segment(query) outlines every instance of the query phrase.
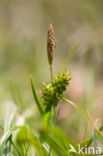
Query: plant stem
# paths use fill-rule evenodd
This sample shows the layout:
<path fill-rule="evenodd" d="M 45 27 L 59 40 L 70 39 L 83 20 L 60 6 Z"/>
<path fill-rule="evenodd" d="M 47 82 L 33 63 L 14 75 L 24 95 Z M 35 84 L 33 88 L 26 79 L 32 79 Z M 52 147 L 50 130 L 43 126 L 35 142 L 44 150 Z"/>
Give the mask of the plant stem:
<path fill-rule="evenodd" d="M 55 124 L 55 117 L 54 119 L 55 115 L 55 107 L 53 105 L 51 108 L 51 123 L 53 127 Z"/>
<path fill-rule="evenodd" d="M 55 115 L 55 106 L 54 108 L 55 100 L 55 94 L 54 96 L 54 100 L 53 104 L 51 108 L 51 123 L 53 127 L 55 123 L 55 117 L 54 119 Z M 53 82 L 53 76 L 52 65 L 50 65 L 51 78 L 51 82 Z"/>
<path fill-rule="evenodd" d="M 53 82 L 53 76 L 52 65 L 50 65 L 50 69 L 51 77 L 51 82 Z"/>
<path fill-rule="evenodd" d="M 55 125 L 55 118 L 54 117 L 55 117 L 55 108 L 54 108 L 54 105 L 51 106 L 51 125 L 52 127 Z M 52 64 L 49 64 L 50 65 L 50 73 L 51 73 L 51 82 L 53 82 L 53 70 L 52 70 Z M 51 155 L 51 152 L 52 150 L 51 150 L 51 146 L 50 145 L 49 156 Z M 54 97 L 55 98 L 55 97 Z M 55 100 L 54 100 L 55 101 Z M 54 103 L 53 103 L 54 104 Z"/>
<path fill-rule="evenodd" d="M 54 115 L 55 117 L 55 109 L 54 105 L 55 101 L 55 94 L 54 97 L 54 101 L 52 106 L 51 107 L 51 125 L 53 126 L 55 122 Z M 50 66 L 51 79 L 51 82 L 53 82 L 53 77 L 52 64 L 49 64 Z"/>
<path fill-rule="evenodd" d="M 61 98 L 66 102 L 70 104 L 83 115 L 86 120 L 88 120 L 87 116 L 86 115 L 76 104 L 69 100 L 63 97 Z"/>

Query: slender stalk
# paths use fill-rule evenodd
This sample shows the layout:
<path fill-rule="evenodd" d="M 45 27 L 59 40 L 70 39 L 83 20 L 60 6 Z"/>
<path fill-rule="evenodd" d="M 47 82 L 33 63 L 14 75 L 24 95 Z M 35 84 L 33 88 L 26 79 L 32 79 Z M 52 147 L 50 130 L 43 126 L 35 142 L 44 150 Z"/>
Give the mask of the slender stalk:
<path fill-rule="evenodd" d="M 53 127 L 55 124 L 55 107 L 53 105 L 51 108 L 51 123 Z"/>
<path fill-rule="evenodd" d="M 54 105 L 51 106 L 51 125 L 52 127 L 55 125 L 55 108 L 54 108 Z M 52 70 L 52 64 L 49 64 L 50 65 L 51 82 L 53 82 L 53 70 Z M 51 152 L 53 151 L 51 150 L 51 145 L 49 150 L 49 156 L 51 156 Z M 55 98 L 55 97 L 54 97 Z M 55 100 L 54 100 L 55 101 Z M 54 103 L 53 104 L 54 104 Z"/>
<path fill-rule="evenodd" d="M 11 141 L 12 145 L 14 148 L 17 154 L 17 156 L 21 156 L 21 155 L 17 148 L 12 140 Z"/>
<path fill-rule="evenodd" d="M 69 100 L 63 97 L 61 98 L 66 102 L 70 104 L 83 115 L 86 120 L 88 120 L 87 116 L 86 115 L 76 104 Z"/>
<path fill-rule="evenodd" d="M 53 80 L 53 74 L 52 65 L 50 65 L 50 69 L 51 77 L 51 83 Z"/>
<path fill-rule="evenodd" d="M 55 94 L 54 96 L 54 100 L 53 104 L 51 108 L 51 123 L 53 127 L 55 124 L 55 106 L 54 108 L 55 102 Z M 52 65 L 50 65 L 51 78 L 51 82 L 53 82 L 53 76 Z"/>
<path fill-rule="evenodd" d="M 52 127 L 55 123 L 55 118 L 54 120 L 55 113 L 55 109 L 54 104 L 53 106 L 52 104 L 51 111 L 51 121 Z M 52 64 L 49 64 L 50 66 L 51 79 L 51 82 L 53 82 L 53 75 Z M 54 103 L 53 104 L 55 103 L 55 99 L 54 99 Z M 53 97 L 55 98 L 55 96 Z"/>

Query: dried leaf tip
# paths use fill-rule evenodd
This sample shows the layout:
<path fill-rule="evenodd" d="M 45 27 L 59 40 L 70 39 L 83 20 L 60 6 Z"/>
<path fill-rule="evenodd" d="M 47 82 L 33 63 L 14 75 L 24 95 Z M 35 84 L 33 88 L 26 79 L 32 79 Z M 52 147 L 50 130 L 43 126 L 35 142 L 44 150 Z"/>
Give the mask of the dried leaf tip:
<path fill-rule="evenodd" d="M 55 45 L 56 40 L 54 36 L 53 35 L 53 31 L 54 33 L 52 24 L 50 24 L 49 27 L 48 31 L 47 44 L 47 51 L 49 64 L 52 65 L 53 57 L 53 48 L 55 47 L 56 49 L 56 43 Z"/>

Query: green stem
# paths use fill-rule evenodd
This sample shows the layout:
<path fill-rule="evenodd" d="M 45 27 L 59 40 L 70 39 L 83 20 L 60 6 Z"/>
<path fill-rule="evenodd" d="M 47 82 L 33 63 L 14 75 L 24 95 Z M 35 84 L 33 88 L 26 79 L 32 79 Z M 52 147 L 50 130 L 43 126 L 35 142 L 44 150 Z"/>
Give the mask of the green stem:
<path fill-rule="evenodd" d="M 51 108 L 51 123 L 53 127 L 55 124 L 55 107 L 53 105 Z"/>
<path fill-rule="evenodd" d="M 53 82 L 53 76 L 52 65 L 50 65 L 50 69 L 51 77 L 51 82 Z"/>
<path fill-rule="evenodd" d="M 87 116 L 86 115 L 76 104 L 69 100 L 63 97 L 61 98 L 66 102 L 70 104 L 83 115 L 86 120 L 88 120 Z"/>
<path fill-rule="evenodd" d="M 51 106 L 51 124 L 53 126 L 55 125 L 55 108 L 54 108 L 54 105 Z M 50 65 L 50 73 L 51 73 L 51 82 L 53 82 L 53 70 L 52 70 L 52 64 Z M 51 155 L 51 146 L 50 146 L 49 156 Z M 55 104 L 53 103 L 53 104 Z M 55 98 L 55 97 L 54 97 Z M 54 100 L 55 101 L 55 100 Z"/>
<path fill-rule="evenodd" d="M 51 121 L 52 127 L 55 123 L 55 117 L 54 119 L 55 113 L 55 109 L 54 105 L 55 101 L 55 94 L 54 96 L 54 101 L 52 106 L 51 107 Z M 51 82 L 53 82 L 53 77 L 52 64 L 50 64 L 50 68 L 51 78 Z"/>

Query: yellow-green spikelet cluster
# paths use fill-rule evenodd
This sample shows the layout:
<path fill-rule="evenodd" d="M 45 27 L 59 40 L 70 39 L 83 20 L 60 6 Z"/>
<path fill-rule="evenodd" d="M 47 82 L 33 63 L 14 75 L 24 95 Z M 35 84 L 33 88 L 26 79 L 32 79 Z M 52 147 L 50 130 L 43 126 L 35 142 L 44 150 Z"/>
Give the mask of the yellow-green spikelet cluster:
<path fill-rule="evenodd" d="M 44 86 L 41 91 L 42 92 L 42 96 L 43 104 L 50 107 L 53 105 L 57 105 L 58 103 L 58 102 L 63 94 L 63 93 L 66 89 L 66 88 L 69 84 L 69 82 L 71 79 L 70 73 L 64 72 L 62 74 L 58 74 L 60 75 L 54 79 L 52 83 L 46 84 L 44 84 Z"/>
<path fill-rule="evenodd" d="M 53 86 L 56 93 L 58 93 L 59 96 L 61 96 L 66 89 L 66 88 L 69 84 L 69 82 L 71 79 L 70 73 L 64 72 L 57 77 L 55 79 L 53 82 Z"/>

